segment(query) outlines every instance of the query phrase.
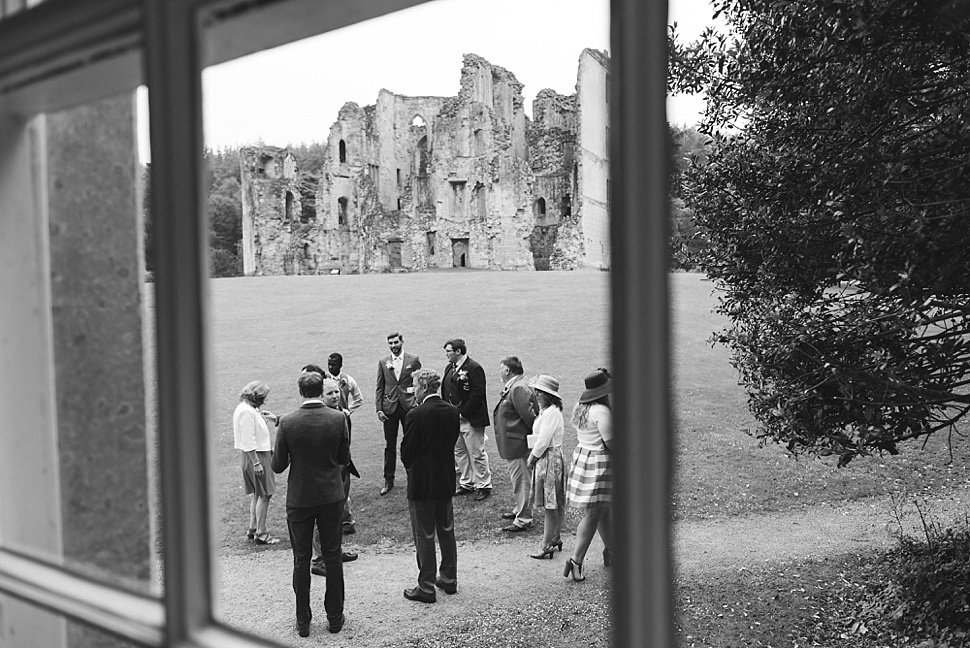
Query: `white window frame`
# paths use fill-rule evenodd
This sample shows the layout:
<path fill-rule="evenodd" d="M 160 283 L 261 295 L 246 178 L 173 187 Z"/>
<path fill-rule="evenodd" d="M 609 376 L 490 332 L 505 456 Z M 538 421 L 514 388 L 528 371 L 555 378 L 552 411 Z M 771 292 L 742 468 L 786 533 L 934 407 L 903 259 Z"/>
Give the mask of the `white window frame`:
<path fill-rule="evenodd" d="M 148 646 L 265 646 L 273 643 L 224 626 L 214 619 L 212 524 L 209 519 L 210 488 L 207 477 L 207 237 L 201 190 L 203 138 L 201 70 L 208 66 L 416 5 L 425 0 L 163 0 L 52 0 L 0 19 L 0 219 L 24 218 L 38 204 L 13 193 L 11 174 L 32 166 L 23 154 L 33 116 L 148 86 L 151 118 L 152 194 L 156 238 L 156 322 L 158 358 L 158 398 L 165 588 L 160 599 L 138 594 L 87 579 L 40 560 L 0 547 L 0 592 Z M 614 647 L 618 648 L 673 646 L 669 509 L 673 436 L 669 405 L 668 228 L 665 90 L 667 5 L 663 0 L 612 0 L 610 110 L 612 163 L 611 276 L 612 332 L 618 437 L 615 508 L 617 569 L 614 573 Z"/>

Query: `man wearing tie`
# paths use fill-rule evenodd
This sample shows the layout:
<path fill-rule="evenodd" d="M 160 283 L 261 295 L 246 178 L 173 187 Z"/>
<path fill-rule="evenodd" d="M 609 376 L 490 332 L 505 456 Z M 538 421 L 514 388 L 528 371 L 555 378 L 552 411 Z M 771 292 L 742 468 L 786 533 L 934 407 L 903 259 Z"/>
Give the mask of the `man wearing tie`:
<path fill-rule="evenodd" d="M 397 455 L 396 447 L 399 428 L 403 427 L 403 423 L 407 413 L 415 404 L 412 373 L 422 368 L 418 356 L 403 352 L 403 338 L 399 332 L 393 332 L 386 337 L 391 354 L 379 361 L 375 400 L 377 415 L 383 426 L 385 439 L 384 462 L 384 483 L 380 494 L 385 495 L 393 488 L 394 484 Z"/>

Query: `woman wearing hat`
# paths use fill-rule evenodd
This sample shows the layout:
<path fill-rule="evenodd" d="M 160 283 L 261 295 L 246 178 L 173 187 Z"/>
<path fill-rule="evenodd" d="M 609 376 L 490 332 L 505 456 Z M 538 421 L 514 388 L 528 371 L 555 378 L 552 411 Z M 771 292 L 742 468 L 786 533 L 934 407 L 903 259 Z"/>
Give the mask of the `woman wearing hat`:
<path fill-rule="evenodd" d="M 603 553 L 605 566 L 609 566 L 611 561 L 612 525 L 610 509 L 612 474 L 609 446 L 612 440 L 612 417 L 609 399 L 613 384 L 606 369 L 599 369 L 585 377 L 585 389 L 573 411 L 572 422 L 577 430 L 577 444 L 568 478 L 567 499 L 570 506 L 586 510 L 577 528 L 577 541 L 572 555 L 565 565 L 563 575 L 577 581 L 586 580 L 583 571 L 583 562 L 594 534 L 598 531 L 605 546 Z"/>
<path fill-rule="evenodd" d="M 536 393 L 540 412 L 533 424 L 533 434 L 527 438 L 532 449 L 527 461 L 528 467 L 533 470 L 533 504 L 544 511 L 544 530 L 542 544 L 538 553 L 530 556 L 537 559 L 553 558 L 555 547 L 562 551 L 561 530 L 564 522 L 566 501 L 564 475 L 564 462 L 561 449 L 564 436 L 564 420 L 562 412 L 562 399 L 558 392 L 559 381 L 549 375 L 539 375 L 529 383 Z"/>

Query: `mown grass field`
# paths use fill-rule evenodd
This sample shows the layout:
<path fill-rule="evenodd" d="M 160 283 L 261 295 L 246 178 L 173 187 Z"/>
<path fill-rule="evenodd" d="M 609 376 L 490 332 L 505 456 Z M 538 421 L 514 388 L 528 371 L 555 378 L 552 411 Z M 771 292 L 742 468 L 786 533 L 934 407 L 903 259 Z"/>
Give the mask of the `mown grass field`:
<path fill-rule="evenodd" d="M 398 465 L 397 489 L 381 498 L 383 435 L 373 407 L 377 361 L 387 353 L 386 334 L 401 331 L 407 352 L 419 354 L 423 365 L 441 371 L 446 362 L 441 345 L 452 336 L 465 338 L 471 355 L 486 368 L 490 409 L 500 388 L 497 367 L 502 357 L 514 353 L 523 360 L 527 374 L 548 373 L 560 379 L 567 414 L 581 393 L 583 376 L 597 366 L 610 366 L 608 272 L 509 273 L 474 271 L 446 271 L 417 274 L 236 278 L 212 280 L 211 379 L 212 473 L 218 531 L 216 540 L 222 551 L 250 550 L 243 536 L 248 522 L 248 502 L 243 493 L 230 421 L 241 388 L 251 379 L 265 380 L 272 389 L 266 408 L 280 414 L 300 404 L 296 383 L 300 367 L 310 362 L 325 365 L 328 353 L 339 350 L 345 358 L 345 370 L 359 382 L 366 403 L 353 417 L 353 456 L 363 478 L 352 483 L 352 499 L 359 526 L 353 544 L 410 542 L 403 467 Z M 899 457 L 874 457 L 837 470 L 832 462 L 789 457 L 777 447 L 762 448 L 743 431 L 754 426 L 725 349 L 709 344 L 711 333 L 724 324 L 713 312 L 713 285 L 698 274 L 671 274 L 674 413 L 677 427 L 674 514 L 677 519 L 695 519 L 783 509 L 902 491 L 930 491 L 947 482 L 965 480 L 966 446 L 956 444 L 952 463 L 943 438 L 905 448 Z M 500 538 L 501 514 L 510 504 L 509 477 L 489 432 L 488 450 L 493 474 L 493 497 L 480 504 L 465 498 L 456 501 L 456 522 L 459 539 Z M 285 474 L 270 509 L 270 531 L 285 539 Z M 565 453 L 571 456 L 576 434 L 567 427 Z M 579 518 L 569 515 L 566 530 L 571 532 Z M 635 426 L 622 434 L 646 434 Z"/>

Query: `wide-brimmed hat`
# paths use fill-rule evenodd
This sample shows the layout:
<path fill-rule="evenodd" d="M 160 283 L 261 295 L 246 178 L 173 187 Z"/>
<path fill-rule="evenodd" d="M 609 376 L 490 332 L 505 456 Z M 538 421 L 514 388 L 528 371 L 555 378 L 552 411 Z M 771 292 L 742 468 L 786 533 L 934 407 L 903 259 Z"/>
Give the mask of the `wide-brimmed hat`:
<path fill-rule="evenodd" d="M 608 374 L 601 370 L 597 370 L 587 375 L 584 380 L 585 388 L 579 399 L 579 403 L 586 404 L 597 400 L 611 393 L 612 389 L 612 381 Z"/>
<path fill-rule="evenodd" d="M 529 385 L 533 388 L 542 391 L 555 397 L 561 400 L 561 397 L 558 391 L 560 384 L 558 380 L 548 375 L 538 375 L 530 381 Z"/>

